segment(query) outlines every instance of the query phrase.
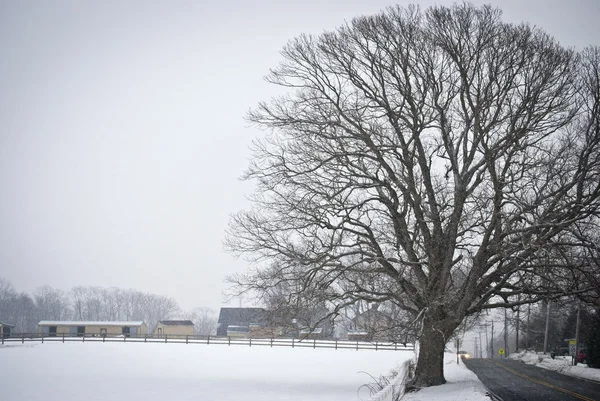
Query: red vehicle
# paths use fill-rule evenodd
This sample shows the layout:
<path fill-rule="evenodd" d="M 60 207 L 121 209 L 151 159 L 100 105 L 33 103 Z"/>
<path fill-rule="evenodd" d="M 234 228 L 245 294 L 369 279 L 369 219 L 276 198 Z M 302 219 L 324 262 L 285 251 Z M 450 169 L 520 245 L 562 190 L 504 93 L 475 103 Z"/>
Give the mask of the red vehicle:
<path fill-rule="evenodd" d="M 587 350 L 585 349 L 580 349 L 578 353 L 577 354 L 577 358 L 576 356 L 577 363 L 580 363 L 587 364 L 588 356 Z"/>

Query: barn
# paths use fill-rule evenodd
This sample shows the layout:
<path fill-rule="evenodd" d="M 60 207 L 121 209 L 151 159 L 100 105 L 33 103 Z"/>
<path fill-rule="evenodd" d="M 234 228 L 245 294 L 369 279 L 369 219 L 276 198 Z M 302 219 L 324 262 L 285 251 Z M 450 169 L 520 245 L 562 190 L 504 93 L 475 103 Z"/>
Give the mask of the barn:
<path fill-rule="evenodd" d="M 45 336 L 118 336 L 134 337 L 143 336 L 148 334 L 148 327 L 145 322 L 141 321 L 40 321 L 38 324 L 38 334 Z"/>
<path fill-rule="evenodd" d="M 249 337 L 251 332 L 250 328 L 252 325 L 252 332 L 258 331 L 255 328 L 268 327 L 268 316 L 267 311 L 262 308 L 248 308 L 222 307 L 218 319 L 217 336 L 222 337 L 228 336 L 231 337 L 241 337 L 245 338 Z"/>
<path fill-rule="evenodd" d="M 12 333 L 12 329 L 14 328 L 14 325 L 7 324 L 0 321 L 0 337 L 5 338 L 10 338 Z"/>
<path fill-rule="evenodd" d="M 162 320 L 158 322 L 158 323 L 154 331 L 153 335 L 160 337 L 178 337 L 180 338 L 190 336 L 190 337 L 194 336 L 194 323 L 189 320 Z"/>

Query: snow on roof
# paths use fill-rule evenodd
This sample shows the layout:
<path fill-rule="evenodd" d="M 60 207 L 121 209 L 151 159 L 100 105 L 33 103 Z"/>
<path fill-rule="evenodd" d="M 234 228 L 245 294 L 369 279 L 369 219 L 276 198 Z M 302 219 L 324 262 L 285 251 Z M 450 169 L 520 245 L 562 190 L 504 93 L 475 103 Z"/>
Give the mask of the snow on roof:
<path fill-rule="evenodd" d="M 249 331 L 249 327 L 247 326 L 229 325 L 227 329 L 227 331 L 240 332 L 245 332 Z"/>
<path fill-rule="evenodd" d="M 14 327 L 16 326 L 6 323 L 5 323 L 1 321 L 0 322 L 0 326 Z"/>
<path fill-rule="evenodd" d="M 322 333 L 323 328 L 316 328 L 312 330 L 308 329 L 303 329 L 299 332 L 302 334 L 307 334 L 309 333 L 318 334 Z"/>
<path fill-rule="evenodd" d="M 194 324 L 192 321 L 188 320 L 162 320 L 158 322 L 161 323 L 164 325 L 174 326 L 177 325 L 189 325 L 193 326 Z"/>
<path fill-rule="evenodd" d="M 49 325 L 54 326 L 140 326 L 145 323 L 142 321 L 47 321 L 43 320 L 38 323 L 39 326 Z"/>

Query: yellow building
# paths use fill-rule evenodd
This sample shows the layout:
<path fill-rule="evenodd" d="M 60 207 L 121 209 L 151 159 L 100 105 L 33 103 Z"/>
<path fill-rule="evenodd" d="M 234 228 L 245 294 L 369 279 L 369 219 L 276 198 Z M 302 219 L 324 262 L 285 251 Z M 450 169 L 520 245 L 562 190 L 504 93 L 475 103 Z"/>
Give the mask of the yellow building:
<path fill-rule="evenodd" d="M 38 324 L 38 333 L 44 336 L 110 336 L 117 336 L 136 337 L 148 335 L 148 326 L 142 321 L 40 321 Z"/>
<path fill-rule="evenodd" d="M 163 337 L 185 338 L 186 336 L 193 337 L 195 333 L 194 332 L 194 323 L 189 320 L 163 320 L 159 321 L 153 333 L 154 336 Z"/>

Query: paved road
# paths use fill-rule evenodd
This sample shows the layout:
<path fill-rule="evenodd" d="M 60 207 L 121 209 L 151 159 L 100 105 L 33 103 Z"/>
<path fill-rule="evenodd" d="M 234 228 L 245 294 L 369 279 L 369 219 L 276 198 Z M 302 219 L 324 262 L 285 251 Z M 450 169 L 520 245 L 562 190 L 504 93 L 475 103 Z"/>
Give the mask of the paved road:
<path fill-rule="evenodd" d="M 488 389 L 504 401 L 600 401 L 600 383 L 590 382 L 564 375 L 518 361 L 505 359 L 501 360 L 477 359 L 465 360 L 465 365 L 474 372 Z"/>

